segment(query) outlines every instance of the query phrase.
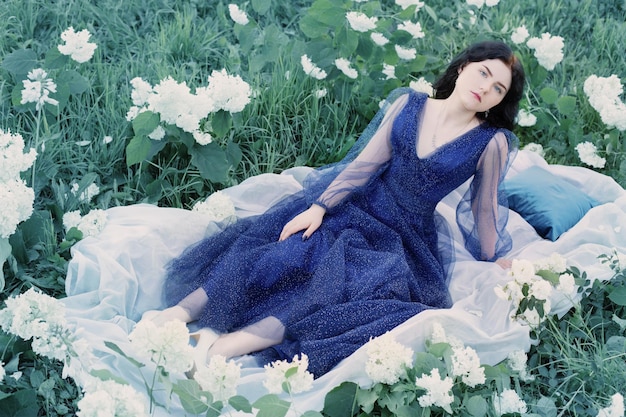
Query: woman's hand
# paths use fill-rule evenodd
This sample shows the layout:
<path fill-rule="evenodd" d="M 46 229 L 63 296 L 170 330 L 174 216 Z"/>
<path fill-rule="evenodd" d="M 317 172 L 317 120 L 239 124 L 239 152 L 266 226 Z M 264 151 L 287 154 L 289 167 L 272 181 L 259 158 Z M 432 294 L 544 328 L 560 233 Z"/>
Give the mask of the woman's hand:
<path fill-rule="evenodd" d="M 303 240 L 308 238 L 318 229 L 321 224 L 326 211 L 324 208 L 316 204 L 312 204 L 309 208 L 298 215 L 288 222 L 284 227 L 279 237 L 279 241 L 285 240 L 292 235 L 302 230 L 305 230 L 303 234 Z"/>
<path fill-rule="evenodd" d="M 509 269 L 512 265 L 512 261 L 508 259 L 504 258 L 499 258 L 494 262 L 498 265 L 503 269 Z"/>

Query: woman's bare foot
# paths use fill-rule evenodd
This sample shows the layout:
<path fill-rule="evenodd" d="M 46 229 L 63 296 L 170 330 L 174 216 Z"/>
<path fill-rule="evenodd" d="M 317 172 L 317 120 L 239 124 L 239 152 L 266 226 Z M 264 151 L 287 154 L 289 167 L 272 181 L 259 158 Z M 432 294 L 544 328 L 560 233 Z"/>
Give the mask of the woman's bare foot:
<path fill-rule="evenodd" d="M 190 334 L 190 339 L 195 342 L 193 357 L 193 366 L 191 370 L 187 372 L 188 378 L 193 378 L 193 376 L 198 369 L 207 365 L 210 357 L 209 352 L 212 345 L 217 341 L 220 336 L 220 334 L 209 328 L 203 328 Z"/>
<path fill-rule="evenodd" d="M 177 306 L 170 307 L 163 310 L 149 310 L 143 313 L 141 321 L 148 320 L 153 322 L 158 326 L 166 323 L 173 320 L 178 320 L 187 323 L 193 321 L 193 319 L 187 310 L 180 306 L 176 305 Z"/>

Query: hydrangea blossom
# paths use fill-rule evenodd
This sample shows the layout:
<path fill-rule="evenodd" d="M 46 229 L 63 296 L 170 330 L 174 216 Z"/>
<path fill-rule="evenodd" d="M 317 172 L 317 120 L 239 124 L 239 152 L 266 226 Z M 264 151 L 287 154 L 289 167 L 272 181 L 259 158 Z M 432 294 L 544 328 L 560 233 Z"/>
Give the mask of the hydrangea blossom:
<path fill-rule="evenodd" d="M 131 92 L 131 98 L 134 105 L 140 107 L 146 105 L 148 102 L 149 97 L 153 94 L 153 88 L 150 83 L 144 80 L 140 77 L 135 77 L 129 82 L 133 88 Z"/>
<path fill-rule="evenodd" d="M 382 34 L 377 32 L 373 32 L 370 36 L 371 38 L 377 45 L 382 46 L 387 45 L 385 44 L 389 43 L 389 39 L 387 38 Z"/>
<path fill-rule="evenodd" d="M 7 181 L 13 179 L 19 178 L 21 172 L 25 171 L 31 167 L 37 157 L 37 153 L 35 149 L 31 148 L 28 153 L 23 153 L 25 144 L 23 138 L 20 134 L 13 134 L 10 132 L 6 132 L 0 129 L 0 181 Z"/>
<path fill-rule="evenodd" d="M 57 84 L 50 78 L 45 70 L 39 68 L 31 70 L 27 75 L 27 79 L 22 81 L 24 89 L 21 92 L 21 104 L 35 103 L 37 112 L 41 109 L 45 103 L 55 106 L 59 104 L 57 100 L 50 97 L 50 93 L 55 93 L 57 90 Z"/>
<path fill-rule="evenodd" d="M 548 33 L 543 33 L 541 38 L 533 37 L 528 40 L 526 44 L 529 48 L 534 49 L 534 54 L 541 66 L 550 71 L 554 69 L 556 65 L 562 61 L 564 56 L 563 50 L 564 46 L 563 38 L 559 36 L 553 36 Z"/>
<path fill-rule="evenodd" d="M 590 76 L 584 81 L 583 89 L 588 98 L 591 105 L 600 115 L 603 122 L 609 127 L 615 127 L 621 131 L 626 130 L 626 105 L 619 98 L 623 91 L 623 87 L 619 78 L 614 74 L 609 77 L 599 77 L 595 75 Z"/>
<path fill-rule="evenodd" d="M 625 408 L 624 405 L 624 399 L 621 393 L 615 393 L 611 398 L 611 404 L 607 407 L 600 409 L 596 417 L 624 417 Z"/>
<path fill-rule="evenodd" d="M 82 202 L 90 202 L 94 197 L 100 193 L 100 189 L 96 183 L 92 183 L 85 189 L 79 194 L 80 188 L 78 182 L 73 182 L 70 187 L 72 194 L 76 197 Z"/>
<path fill-rule="evenodd" d="M 409 87 L 416 91 L 425 93 L 432 97 L 434 93 L 434 89 L 433 88 L 432 83 L 428 82 L 424 77 L 420 77 L 419 79 L 411 81 L 409 84 Z"/>
<path fill-rule="evenodd" d="M 61 34 L 61 39 L 66 43 L 63 45 L 59 45 L 58 49 L 61 54 L 70 56 L 75 61 L 79 63 L 83 63 L 91 59 L 97 46 L 95 43 L 90 43 L 89 39 L 91 35 L 88 30 L 84 29 L 76 33 L 73 27 L 70 27 Z"/>
<path fill-rule="evenodd" d="M 425 33 L 423 31 L 420 22 L 415 23 L 410 21 L 404 21 L 399 24 L 397 29 L 405 31 L 412 35 L 412 39 L 419 39 L 425 37 Z"/>
<path fill-rule="evenodd" d="M 307 371 L 308 365 L 308 356 L 305 354 L 301 354 L 299 359 L 295 355 L 291 363 L 285 360 L 273 362 L 264 366 L 265 372 L 265 379 L 263 384 L 270 394 L 278 394 L 283 392 L 283 386 L 286 385 L 289 392 L 294 394 L 308 391 L 312 388 L 314 376 Z"/>
<path fill-rule="evenodd" d="M 544 157 L 545 153 L 544 149 L 542 145 L 537 143 L 532 142 L 527 144 L 521 149 L 536 153 L 542 157 Z"/>
<path fill-rule="evenodd" d="M 244 81 L 239 75 L 229 75 L 224 68 L 220 71 L 214 70 L 208 78 L 208 86 L 197 89 L 196 92 L 198 96 L 205 95 L 207 100 L 212 98 L 214 107 L 208 110 L 211 112 L 216 112 L 222 110 L 232 113 L 236 113 L 241 112 L 250 101 L 252 92 L 249 84 Z"/>
<path fill-rule="evenodd" d="M 395 66 L 385 63 L 383 63 L 383 69 L 382 71 L 384 75 L 385 75 L 387 80 L 390 79 L 394 79 L 396 78 L 395 71 Z"/>
<path fill-rule="evenodd" d="M 420 10 L 425 4 L 423 1 L 417 0 L 395 0 L 396 4 L 402 8 L 404 10 L 413 5 L 417 6 L 416 7 L 416 12 Z"/>
<path fill-rule="evenodd" d="M 99 209 L 95 209 L 88 212 L 85 216 L 81 216 L 80 211 L 71 211 L 63 215 L 63 224 L 66 231 L 68 231 L 73 227 L 75 227 L 82 232 L 83 237 L 95 236 L 102 231 L 106 224 L 107 216 L 106 211 Z"/>
<path fill-rule="evenodd" d="M 412 349 L 397 342 L 390 333 L 386 333 L 369 341 L 366 347 L 368 359 L 365 366 L 365 370 L 368 376 L 376 383 L 393 384 L 399 381 L 401 377 L 406 375 L 406 369 L 412 366 L 414 353 Z"/>
<path fill-rule="evenodd" d="M 369 17 L 363 13 L 351 11 L 346 13 L 346 18 L 351 28 L 356 31 L 361 32 L 367 32 L 376 28 L 376 26 L 378 19 L 375 17 Z"/>
<path fill-rule="evenodd" d="M 417 52 L 415 48 L 405 48 L 401 46 L 397 45 L 394 46 L 394 47 L 397 54 L 400 59 L 407 60 L 412 60 L 416 58 L 417 54 Z"/>
<path fill-rule="evenodd" d="M 474 387 L 477 385 L 484 384 L 486 379 L 484 369 L 481 365 L 478 355 L 474 349 L 470 347 L 452 347 L 453 352 L 451 357 L 452 365 L 451 370 L 454 377 L 461 377 L 462 382 L 470 387 Z"/>
<path fill-rule="evenodd" d="M 358 77 L 358 73 L 355 69 L 351 67 L 351 65 L 350 61 L 344 58 L 337 58 L 334 62 L 336 67 L 340 70 L 348 77 L 352 79 L 356 79 Z"/>
<path fill-rule="evenodd" d="M 525 402 L 518 396 L 517 392 L 511 389 L 505 389 L 502 393 L 498 395 L 494 395 L 494 407 L 496 411 L 497 415 L 501 416 L 506 414 L 513 413 L 525 414 L 527 411 L 527 406 Z"/>
<path fill-rule="evenodd" d="M 98 380 L 86 386 L 84 397 L 77 404 L 78 410 L 76 413 L 77 417 L 100 417 L 104 416 L 125 417 L 148 417 L 147 408 L 142 396 L 134 389 L 128 385 L 123 385 L 111 380 L 103 381 Z"/>
<path fill-rule="evenodd" d="M 519 27 L 512 33 L 511 38 L 512 42 L 516 44 L 520 44 L 526 41 L 526 40 L 529 36 L 529 33 L 525 25 L 523 25 Z"/>
<path fill-rule="evenodd" d="M 208 366 L 202 367 L 195 372 L 194 378 L 198 383 L 202 390 L 210 392 L 212 394 L 214 401 L 220 401 L 225 402 L 232 397 L 236 395 L 237 391 L 237 386 L 241 376 L 241 364 L 238 364 L 231 360 L 227 361 L 222 355 L 216 355 L 211 357 Z"/>
<path fill-rule="evenodd" d="M 517 372 L 521 380 L 526 381 L 530 381 L 534 380 L 534 376 L 529 373 L 527 367 L 527 355 L 525 351 L 521 350 L 515 350 L 508 354 L 506 362 L 508 366 L 512 371 Z"/>
<path fill-rule="evenodd" d="M 321 80 L 327 78 L 327 73 L 323 70 L 316 66 L 308 56 L 305 54 L 301 56 L 301 65 L 305 73 L 310 76 L 316 79 Z"/>
<path fill-rule="evenodd" d="M 598 151 L 596 145 L 590 142 L 586 141 L 577 144 L 575 148 L 581 161 L 586 164 L 595 168 L 604 168 L 606 163 L 606 159 L 598 155 L 597 152 Z"/>
<path fill-rule="evenodd" d="M 416 386 L 425 389 L 426 393 L 422 395 L 417 399 L 421 407 L 429 407 L 434 406 L 442 408 L 450 414 L 453 414 L 450 405 L 453 401 L 454 397 L 451 392 L 453 385 L 453 380 L 449 377 L 441 378 L 438 368 L 432 368 L 430 375 L 424 374 L 420 377 L 416 377 Z"/>
<path fill-rule="evenodd" d="M 236 213 L 234 204 L 228 195 L 220 191 L 216 191 L 203 201 L 197 203 L 193 206 L 192 211 L 200 212 L 204 215 L 211 221 L 219 222 L 222 221 L 233 222 L 236 218 Z"/>
<path fill-rule="evenodd" d="M 162 367 L 166 372 L 171 373 L 184 372 L 190 370 L 193 365 L 193 347 L 188 343 L 189 337 L 189 333 L 185 323 L 178 320 L 169 321 L 159 326 L 152 321 L 148 320 L 142 320 L 137 324 L 129 335 L 129 339 L 132 347 L 140 360 L 148 360 Z"/>
<path fill-rule="evenodd" d="M 2 201 L 2 206 L 0 209 L 0 238 L 7 238 L 14 233 L 19 223 L 29 218 L 33 212 L 34 192 L 32 188 L 28 187 L 24 181 L 20 179 L 7 180 L 9 181 L 0 182 L 0 201 Z"/>
<path fill-rule="evenodd" d="M 524 109 L 521 109 L 518 114 L 517 121 L 518 126 L 527 127 L 534 126 L 536 123 L 537 119 L 535 115 L 534 115 L 530 112 Z"/>
<path fill-rule="evenodd" d="M 246 26 L 249 22 L 249 19 L 246 13 L 237 6 L 239 5 L 233 4 L 229 4 L 228 6 L 230 17 L 235 23 Z"/>

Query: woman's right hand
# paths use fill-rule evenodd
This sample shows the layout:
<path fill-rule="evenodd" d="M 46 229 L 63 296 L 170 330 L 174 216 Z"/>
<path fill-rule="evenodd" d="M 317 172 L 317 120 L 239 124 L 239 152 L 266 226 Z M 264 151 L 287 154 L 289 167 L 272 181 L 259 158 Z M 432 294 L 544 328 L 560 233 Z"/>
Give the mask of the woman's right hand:
<path fill-rule="evenodd" d="M 303 234 L 303 240 L 307 239 L 318 229 L 321 224 L 326 211 L 324 208 L 316 204 L 314 204 L 306 210 L 299 214 L 287 223 L 284 226 L 279 238 L 279 241 L 285 240 L 292 235 L 302 230 L 305 230 Z"/>

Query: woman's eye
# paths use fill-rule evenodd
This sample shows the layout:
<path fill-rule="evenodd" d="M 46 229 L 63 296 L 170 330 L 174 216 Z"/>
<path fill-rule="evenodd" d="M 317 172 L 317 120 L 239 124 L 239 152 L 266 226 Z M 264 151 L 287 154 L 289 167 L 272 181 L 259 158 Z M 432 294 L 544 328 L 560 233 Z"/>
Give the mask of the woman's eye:
<path fill-rule="evenodd" d="M 487 75 L 486 71 L 482 70 L 480 70 L 480 72 L 481 76 L 486 77 Z"/>
<path fill-rule="evenodd" d="M 499 94 L 503 93 L 502 92 L 502 89 L 498 86 L 495 86 L 495 91 Z"/>

